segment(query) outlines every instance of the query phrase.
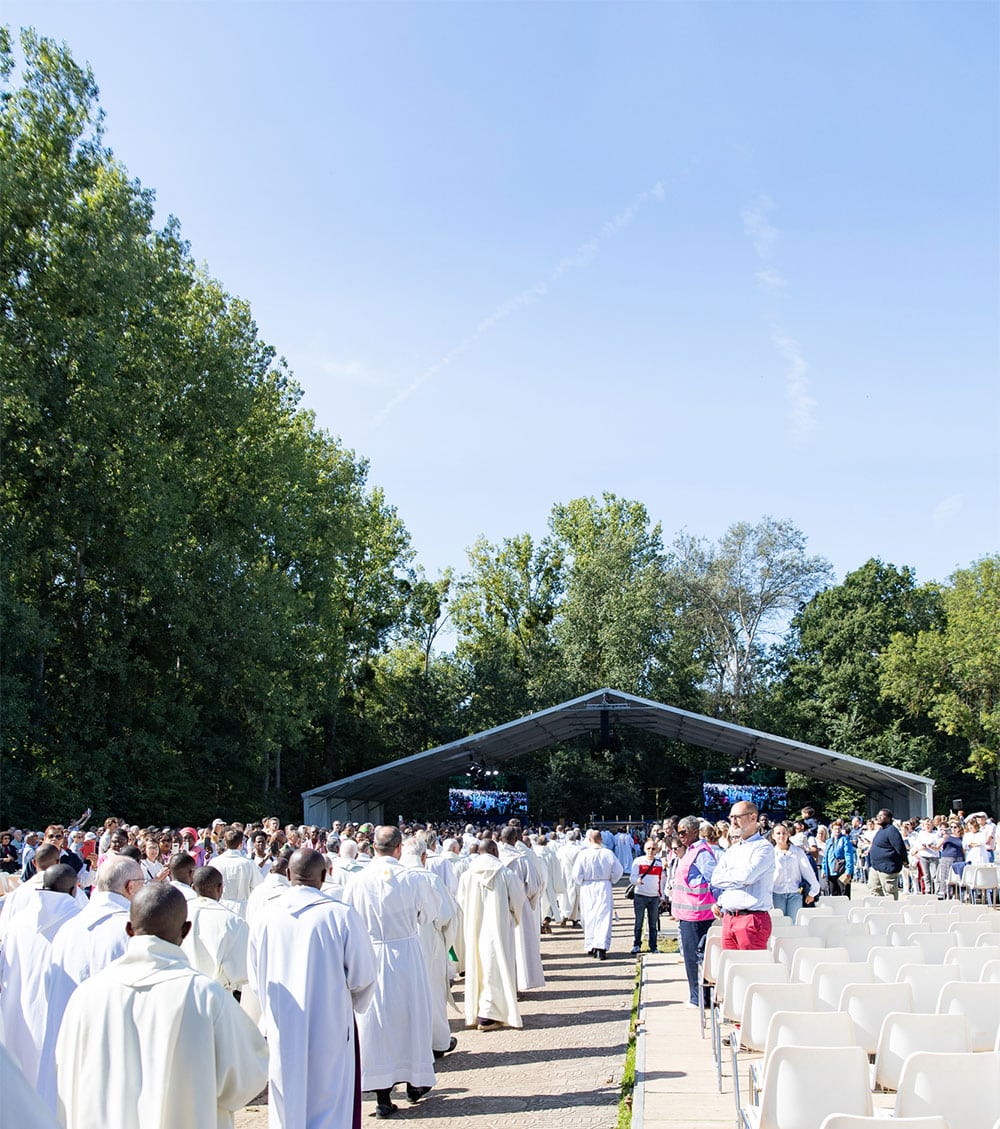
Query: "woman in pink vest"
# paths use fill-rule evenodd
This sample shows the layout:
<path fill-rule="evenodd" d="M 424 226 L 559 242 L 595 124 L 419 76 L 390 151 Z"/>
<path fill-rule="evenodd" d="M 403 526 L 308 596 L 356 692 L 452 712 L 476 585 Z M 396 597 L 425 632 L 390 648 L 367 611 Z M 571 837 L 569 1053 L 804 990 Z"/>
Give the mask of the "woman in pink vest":
<path fill-rule="evenodd" d="M 696 816 L 685 816 L 677 824 L 677 835 L 686 849 L 674 873 L 671 899 L 671 913 L 678 923 L 680 944 L 689 986 L 689 1007 L 698 1007 L 699 979 L 699 962 L 703 956 L 705 936 L 714 919 L 713 909 L 714 901 L 710 888 L 710 882 L 717 860 L 708 843 L 699 838 L 700 822 Z"/>

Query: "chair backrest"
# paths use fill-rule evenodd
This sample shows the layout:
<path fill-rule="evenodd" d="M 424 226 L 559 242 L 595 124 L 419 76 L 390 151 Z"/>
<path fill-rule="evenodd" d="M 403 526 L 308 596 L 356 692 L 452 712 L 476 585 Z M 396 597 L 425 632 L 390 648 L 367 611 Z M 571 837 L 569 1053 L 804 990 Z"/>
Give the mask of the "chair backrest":
<path fill-rule="evenodd" d="M 806 925 L 812 916 L 821 915 L 832 915 L 834 911 L 828 901 L 824 902 L 820 902 L 808 907 L 803 907 L 798 910 L 795 917 L 795 925 Z"/>
<path fill-rule="evenodd" d="M 930 923 L 908 924 L 904 922 L 895 922 L 887 926 L 886 935 L 889 944 L 900 946 L 907 945 L 915 942 L 915 935 L 931 931 Z"/>
<path fill-rule="evenodd" d="M 798 1012 L 813 1011 L 815 1007 L 814 991 L 811 984 L 799 983 L 766 983 L 755 982 L 748 986 L 744 997 L 740 1029 L 740 1046 L 748 1050 L 762 1051 L 765 1046 L 771 1019 L 777 1012 Z"/>
<path fill-rule="evenodd" d="M 936 904 L 931 904 L 904 906 L 903 912 L 905 921 L 914 923 L 931 922 L 934 929 L 941 928 L 940 924 L 935 924 L 943 918 L 947 920 L 954 916 L 951 906 L 945 902 L 936 902 Z"/>
<path fill-rule="evenodd" d="M 993 948 L 1000 947 L 1000 933 L 991 933 L 982 934 L 976 941 L 976 947 L 988 947 Z"/>
<path fill-rule="evenodd" d="M 962 948 L 951 948 L 945 956 L 943 964 L 954 966 L 958 969 L 957 979 L 965 981 L 977 981 L 983 978 L 984 968 L 992 963 L 1000 963 L 1000 955 L 987 948 Z"/>
<path fill-rule="evenodd" d="M 771 917 L 772 921 L 775 925 L 781 924 L 786 922 L 790 925 L 794 923 L 787 918 L 784 911 L 773 906 L 768 912 Z"/>
<path fill-rule="evenodd" d="M 765 1041 L 762 1066 L 765 1070 L 769 1058 L 779 1046 L 805 1046 L 820 1047 L 853 1046 L 857 1045 L 855 1030 L 851 1017 L 842 1012 L 828 1013 L 814 1010 L 775 1012 L 771 1017 Z"/>
<path fill-rule="evenodd" d="M 955 944 L 961 947 L 975 947 L 979 937 L 992 934 L 992 929 L 990 923 L 980 921 L 960 920 L 949 924 L 948 929 L 955 938 Z"/>
<path fill-rule="evenodd" d="M 767 964 L 743 964 L 735 963 L 728 966 L 723 984 L 722 1015 L 723 1019 L 737 1021 L 741 1018 L 744 1002 L 749 986 L 753 984 L 788 984 L 788 966 L 773 963 Z"/>
<path fill-rule="evenodd" d="M 817 965 L 814 970 L 812 982 L 815 993 L 817 1010 L 830 1012 L 837 1011 L 843 988 L 849 984 L 872 982 L 874 978 L 871 966 L 865 962 L 841 962 Z"/>
<path fill-rule="evenodd" d="M 705 983 L 714 984 L 717 978 L 718 959 L 723 951 L 721 932 L 714 934 L 710 932 L 706 937 L 703 960 L 702 976 Z"/>
<path fill-rule="evenodd" d="M 772 952 L 776 963 L 784 964 L 790 967 L 795 952 L 801 948 L 820 948 L 824 946 L 821 937 L 807 936 L 781 937 L 776 939 L 772 948 Z"/>
<path fill-rule="evenodd" d="M 791 979 L 806 982 L 811 982 L 814 968 L 821 963 L 844 962 L 848 961 L 848 952 L 846 948 L 839 947 L 831 948 L 824 947 L 816 949 L 807 948 L 798 950 L 793 956 L 791 968 Z"/>
<path fill-rule="evenodd" d="M 945 1111 L 950 1124 L 965 1129 L 993 1129 L 1000 1104 L 1000 1053 L 974 1053 L 918 1051 L 908 1057 L 904 1064 L 899 1081 L 894 1111 L 896 1117 L 930 1116 Z"/>
<path fill-rule="evenodd" d="M 954 965 L 915 963 L 902 966 L 897 974 L 897 982 L 909 984 L 913 993 L 913 1011 L 917 1013 L 935 1013 L 941 990 L 945 984 L 960 979 L 958 967 Z"/>
<path fill-rule="evenodd" d="M 873 948 L 869 953 L 868 960 L 872 966 L 875 980 L 885 982 L 894 982 L 896 978 L 899 968 L 908 963 L 922 963 L 923 953 L 917 945 L 901 947 L 884 945 Z"/>
<path fill-rule="evenodd" d="M 871 1117 L 842 1114 L 833 1114 L 824 1120 L 819 1129 L 887 1129 L 887 1122 L 885 1117 L 877 1115 Z M 942 1116 L 903 1118 L 893 1118 L 888 1124 L 893 1129 L 952 1129 L 948 1121 Z M 1000 1129 L 1000 1122 L 996 1128 Z"/>
<path fill-rule="evenodd" d="M 1000 983 L 1000 959 L 993 959 L 985 963 L 980 974 L 980 981 L 984 983 Z"/>
<path fill-rule="evenodd" d="M 844 986 L 838 1006 L 838 1011 L 846 1013 L 853 1020 L 857 1042 L 870 1056 L 875 1053 L 883 1020 L 891 1012 L 909 1012 L 913 1010 L 913 991 L 908 983 L 855 983 Z"/>
<path fill-rule="evenodd" d="M 869 1115 L 873 1112 L 867 1058 L 863 1050 L 858 1046 L 819 1047 L 799 1045 L 777 1047 L 769 1059 L 764 1076 L 760 1102 L 760 1129 L 814 1129 L 821 1119 L 833 1112 Z"/>
<path fill-rule="evenodd" d="M 936 1009 L 938 1014 L 962 1014 L 968 1020 L 972 1038 L 972 1050 L 978 1052 L 991 1050 L 995 1044 L 1000 1023 L 1000 983 L 966 982 L 955 981 L 945 984 L 941 990 Z"/>
<path fill-rule="evenodd" d="M 955 947 L 954 933 L 934 931 L 920 934 L 913 938 L 913 944 L 920 948 L 923 954 L 923 962 L 930 964 L 943 964 L 945 956 Z"/>
<path fill-rule="evenodd" d="M 967 1021 L 961 1015 L 947 1015 L 900 1013 L 887 1014 L 881 1029 L 876 1051 L 873 1077 L 874 1087 L 884 1090 L 897 1090 L 904 1061 L 908 1055 L 918 1051 L 931 1050 L 945 1052 L 971 1052 L 971 1037 Z"/>
<path fill-rule="evenodd" d="M 826 944 L 833 946 L 839 944 L 839 938 L 846 930 L 848 923 L 844 917 L 836 914 L 829 914 L 812 918 L 807 924 L 809 935 L 817 936 L 823 939 Z"/>
<path fill-rule="evenodd" d="M 862 920 L 869 932 L 875 935 L 885 936 L 891 924 L 902 924 L 902 910 L 896 910 L 890 911 L 880 910 L 875 911 L 865 910 Z"/>
<path fill-rule="evenodd" d="M 769 965 L 774 963 L 772 954 L 766 950 L 722 950 L 716 961 L 715 972 L 716 998 L 720 1000 L 724 998 L 725 992 L 727 969 L 736 963 Z"/>
<path fill-rule="evenodd" d="M 884 943 L 884 938 L 871 935 L 866 931 L 856 934 L 852 932 L 843 937 L 841 946 L 847 949 L 850 961 L 867 960 L 872 949 Z"/>

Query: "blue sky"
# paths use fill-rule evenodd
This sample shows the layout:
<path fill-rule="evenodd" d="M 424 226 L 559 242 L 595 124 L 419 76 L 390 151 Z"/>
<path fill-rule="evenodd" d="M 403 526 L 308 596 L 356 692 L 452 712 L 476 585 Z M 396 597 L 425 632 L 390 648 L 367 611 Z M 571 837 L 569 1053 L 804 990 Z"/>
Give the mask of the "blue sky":
<path fill-rule="evenodd" d="M 936 580 L 1000 547 L 999 14 L 995 3 L 680 3 L 646 4 L 26 3 L 8 0 L 2 19 L 63 40 L 95 70 L 110 144 L 133 176 L 156 190 L 161 216 L 176 214 L 197 260 L 253 307 L 263 337 L 286 357 L 319 424 L 371 462 L 370 479 L 398 509 L 427 573 L 465 565 L 465 549 L 478 536 L 543 535 L 552 504 L 607 490 L 643 502 L 669 542 L 681 530 L 715 539 L 733 522 L 769 514 L 795 522 L 841 577 L 873 555 Z"/>

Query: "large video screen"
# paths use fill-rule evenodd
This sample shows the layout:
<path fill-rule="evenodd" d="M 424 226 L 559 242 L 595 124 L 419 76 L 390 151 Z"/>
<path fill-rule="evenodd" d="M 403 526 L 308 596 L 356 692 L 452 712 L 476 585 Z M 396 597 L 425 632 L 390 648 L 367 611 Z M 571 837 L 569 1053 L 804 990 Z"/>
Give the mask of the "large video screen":
<path fill-rule="evenodd" d="M 528 810 L 528 795 L 526 791 L 513 791 L 501 789 L 460 788 L 452 786 L 449 790 L 449 809 L 452 815 L 463 817 L 471 821 L 480 820 L 491 820 L 518 815 L 526 815 Z"/>
<path fill-rule="evenodd" d="M 785 819 L 787 815 L 788 794 L 786 785 L 765 785 L 749 783 L 714 783 L 704 782 L 703 787 L 704 817 L 711 821 L 728 820 L 730 808 L 735 802 L 748 801 L 756 804 L 760 812 L 773 821 Z"/>

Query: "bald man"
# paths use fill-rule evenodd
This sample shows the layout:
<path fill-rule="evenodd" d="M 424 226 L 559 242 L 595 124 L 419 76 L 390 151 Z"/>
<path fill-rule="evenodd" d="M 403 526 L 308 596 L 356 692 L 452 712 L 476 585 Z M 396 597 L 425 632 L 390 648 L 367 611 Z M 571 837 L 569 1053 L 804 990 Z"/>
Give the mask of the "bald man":
<path fill-rule="evenodd" d="M 231 1129 L 234 1112 L 244 1107 L 263 1088 L 266 1078 L 267 1051 L 262 1037 L 231 996 L 219 985 L 192 968 L 179 945 L 188 931 L 187 904 L 182 894 L 168 883 L 150 883 L 133 896 L 127 930 L 130 939 L 125 955 L 82 984 L 69 1000 L 57 1042 L 56 1053 L 59 1115 L 66 1129 L 90 1129 L 93 1125 L 126 1129 Z"/>
<path fill-rule="evenodd" d="M 249 928 L 246 920 L 230 910 L 222 901 L 224 885 L 223 875 L 213 866 L 196 868 L 192 882 L 195 898 L 187 901 L 188 917 L 191 927 L 182 944 L 192 966 L 213 979 L 228 991 L 239 991 L 247 981 L 247 956 L 249 940 Z"/>
<path fill-rule="evenodd" d="M 611 942 L 613 917 L 613 884 L 623 875 L 623 868 L 612 850 L 605 846 L 601 831 L 591 828 L 587 833 L 586 844 L 573 862 L 572 880 L 579 889 L 580 907 L 584 930 L 584 947 L 592 957 L 605 960 Z"/>
<path fill-rule="evenodd" d="M 351 1129 L 360 1114 L 360 1079 L 355 1012 L 364 1010 L 371 1001 L 375 979 L 375 956 L 365 927 L 355 911 L 321 892 L 327 866 L 325 857 L 311 848 L 300 848 L 289 857 L 288 887 L 262 906 L 252 921 L 250 944 L 250 983 L 262 1009 L 261 1025 L 269 1044 L 269 1127 L 278 1129 Z"/>

